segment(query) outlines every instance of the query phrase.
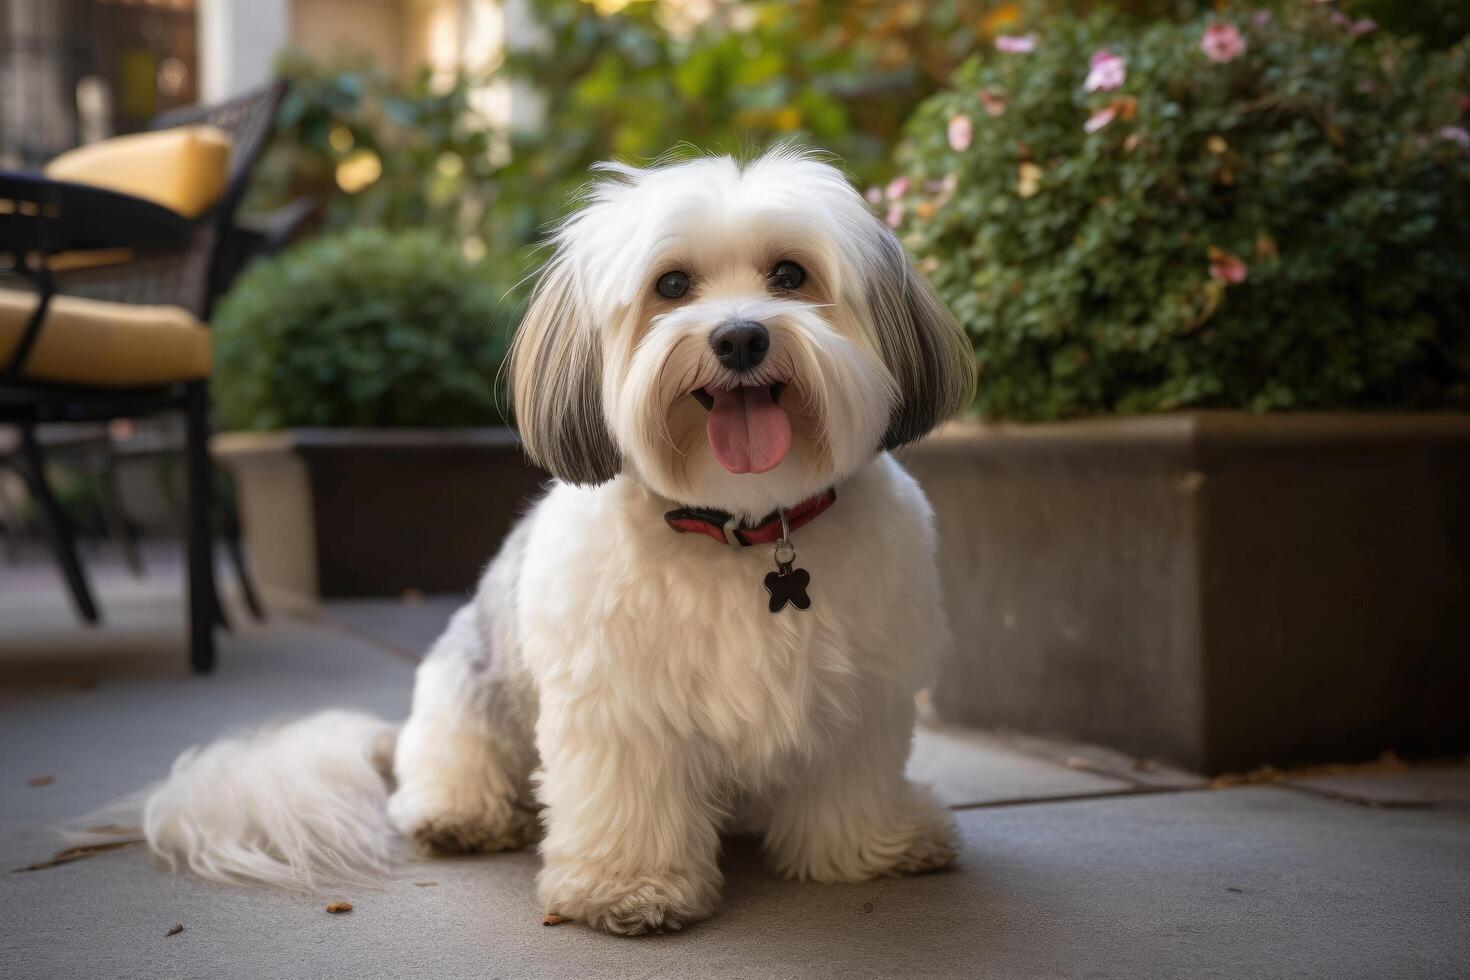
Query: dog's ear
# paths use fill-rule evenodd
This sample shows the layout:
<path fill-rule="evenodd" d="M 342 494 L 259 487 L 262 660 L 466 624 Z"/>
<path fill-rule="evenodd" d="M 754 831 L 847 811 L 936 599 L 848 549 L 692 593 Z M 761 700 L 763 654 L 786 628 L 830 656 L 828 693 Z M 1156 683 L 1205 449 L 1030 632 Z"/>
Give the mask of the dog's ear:
<path fill-rule="evenodd" d="M 602 354 L 600 337 L 578 294 L 570 264 L 555 256 L 541 275 L 510 351 L 509 371 L 515 417 L 526 452 L 532 460 L 567 484 L 596 485 L 612 479 L 621 469 L 621 457 L 605 420 L 602 393 Z"/>
<path fill-rule="evenodd" d="M 867 279 L 867 297 L 882 356 L 897 385 L 899 396 L 880 448 L 891 450 L 920 438 L 968 406 L 973 399 L 976 380 L 976 364 L 973 349 L 965 333 L 920 275 L 912 268 L 898 239 L 878 223 L 876 265 Z"/>

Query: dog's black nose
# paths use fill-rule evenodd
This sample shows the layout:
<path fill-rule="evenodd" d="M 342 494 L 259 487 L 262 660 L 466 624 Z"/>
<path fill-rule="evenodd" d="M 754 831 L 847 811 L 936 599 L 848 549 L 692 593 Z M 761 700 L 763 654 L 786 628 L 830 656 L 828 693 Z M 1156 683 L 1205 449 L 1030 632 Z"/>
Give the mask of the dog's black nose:
<path fill-rule="evenodd" d="M 750 370 L 762 362 L 770 346 L 769 332 L 765 326 L 755 320 L 727 321 L 715 329 L 710 336 L 710 344 L 722 366 L 735 371 Z"/>

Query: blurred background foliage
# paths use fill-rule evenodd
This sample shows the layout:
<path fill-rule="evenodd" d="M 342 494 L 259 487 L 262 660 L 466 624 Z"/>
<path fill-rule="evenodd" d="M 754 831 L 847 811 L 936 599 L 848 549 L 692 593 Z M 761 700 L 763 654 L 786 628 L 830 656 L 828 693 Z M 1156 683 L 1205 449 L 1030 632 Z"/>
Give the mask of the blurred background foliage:
<path fill-rule="evenodd" d="M 1184 20 L 1206 10 L 1253 10 L 1264 4 L 1170 0 L 932 0 L 716 0 L 708 17 L 684 20 L 680 5 L 619 0 L 529 0 L 541 42 L 512 53 L 487 76 L 458 75 L 435 86 L 427 73 L 397 84 L 368 64 L 316 64 L 294 56 L 279 67 L 296 84 L 281 113 L 279 139 L 264 165 L 254 205 L 265 208 L 305 194 L 321 201 L 325 226 L 433 227 L 461 241 L 471 259 L 489 253 L 508 268 L 528 268 L 527 250 L 567 208 L 593 162 L 611 158 L 645 162 L 680 146 L 706 151 L 752 153 L 779 139 L 793 139 L 832 151 L 864 185 L 887 180 L 902 127 L 918 104 L 945 85 L 957 66 L 1007 31 L 1105 12 L 1140 23 L 1164 19 Z M 1349 17 L 1372 16 L 1386 28 L 1420 35 L 1431 46 L 1446 46 L 1470 31 L 1470 4 L 1462 0 L 1343 0 Z M 534 92 L 545 125 L 496 131 L 474 107 L 475 90 L 512 83 L 520 93 Z M 1264 3 L 1276 8 L 1313 0 Z"/>
<path fill-rule="evenodd" d="M 470 79 L 460 73 L 446 89 L 432 87 L 429 72 L 421 71 L 408 84 L 398 84 L 370 64 L 321 65 L 291 54 L 279 63 L 277 71 L 293 85 L 279 112 L 276 137 L 256 176 L 248 208 L 268 210 L 305 195 L 322 206 L 322 220 L 329 230 L 364 224 L 393 230 L 431 228 L 453 238 L 470 231 L 492 192 L 496 167 L 490 155 L 491 132 L 470 104 Z"/>
<path fill-rule="evenodd" d="M 1016 66 L 995 49 L 996 38 L 1034 32 L 1066 38 L 1085 72 L 1082 25 L 1105 22 L 1127 35 L 1220 19 L 1244 23 L 1262 12 L 1376 26 L 1365 50 L 1401 33 L 1391 50 L 1447 49 L 1470 31 L 1470 4 L 1463 0 L 1266 0 L 1255 2 L 1176 0 L 714 0 L 704 5 L 637 0 L 526 0 L 540 34 L 482 74 L 393 81 L 367 64 L 325 64 L 287 58 L 280 70 L 296 83 L 280 114 L 281 133 L 263 165 L 253 206 L 267 208 L 306 194 L 320 203 L 322 231 L 367 227 L 436 233 L 500 287 L 525 283 L 544 253 L 534 247 L 570 207 L 593 162 L 610 158 L 646 163 L 669 151 L 753 153 L 779 139 L 831 150 L 863 188 L 885 185 L 905 167 L 921 180 L 938 180 L 945 134 L 932 123 Z M 991 362 L 1013 394 L 994 388 L 990 413 L 1037 417 L 1221 402 L 1263 409 L 1415 398 L 1372 371 L 1336 364 L 1318 385 L 1307 362 L 1294 382 L 1227 377 L 1232 369 L 1151 368 L 1129 389 L 1074 368 L 1076 357 L 1011 335 L 1007 357 L 986 345 L 977 306 L 991 287 L 953 271 L 971 268 L 973 245 L 1014 231 L 1041 248 L 1063 249 L 1120 165 L 1072 127 L 1055 142 L 1078 192 L 1053 201 L 1046 234 L 965 198 L 964 226 L 926 237 L 909 227 L 910 245 L 924 255 Z M 1197 262 L 1181 280 L 1170 260 L 1127 268 L 1125 248 L 1082 271 L 1113 306 L 1169 306 L 1200 285 Z M 1357 182 L 1331 186 L 1382 193 L 1352 234 L 1378 235 L 1416 208 L 1442 203 L 1410 194 L 1385 167 L 1328 148 L 1319 175 L 1344 166 Z M 1039 140 L 1076 106 L 1079 64 L 1059 65 L 1043 52 L 1022 104 L 1037 132 L 1016 125 L 1006 140 Z M 1320 47 L 1276 48 L 1261 70 L 1307 82 L 1320 70 L 1326 99 L 1356 100 L 1355 84 Z M 1325 184 L 1283 172 L 1269 194 L 1232 193 L 1247 207 L 1239 216 L 1299 213 L 1301 203 L 1335 200 Z M 1187 120 L 1151 116 L 1167 107 L 1141 95 L 1138 110 L 1150 128 L 1178 128 L 1158 145 L 1173 148 L 1155 166 L 1198 168 L 1183 150 L 1213 115 Z M 1387 112 L 1418 120 L 1426 108 L 1404 101 L 1353 117 L 1365 146 L 1395 127 Z M 1230 296 L 1232 312 L 1266 317 L 1290 313 L 1265 302 L 1271 265 L 1253 269 L 1253 288 Z M 1421 348 L 1384 329 L 1354 348 L 1355 363 L 1383 354 L 1393 366 Z M 1271 139 L 1297 139 L 1300 121 L 1271 117 L 1238 153 L 1266 152 Z M 482 110 L 495 92 L 510 92 L 534 117 L 496 126 Z M 1076 298 L 1063 289 L 1031 312 L 1038 319 L 1077 315 Z M 979 148 L 967 165 L 982 168 L 1014 165 L 1013 147 Z M 1159 84 L 1187 85 L 1198 64 L 1151 67 Z M 1394 253 L 1371 247 L 1341 268 L 1348 279 L 1374 269 L 1370 257 Z M 1385 318 L 1425 295 L 1422 283 L 1378 310 Z M 1322 238 L 1301 243 L 1324 262 L 1337 232 L 1321 228 Z M 1228 115 L 1226 95 L 1204 91 L 1190 96 Z M 1388 85 L 1367 56 L 1350 68 Z M 1405 260 L 1393 267 L 1422 280 L 1429 266 Z M 1399 256 L 1427 256 L 1432 235 Z M 1410 333 L 1422 339 L 1427 321 L 1418 309 Z M 1204 336 L 1229 337 L 1227 315 Z M 1174 258 L 1192 263 L 1199 241 Z M 1230 248 L 1253 248 L 1232 231 Z M 1333 290 L 1337 280 L 1325 276 L 1315 288 Z M 1183 348 L 1156 354 L 1176 363 Z M 515 310 L 524 289 L 505 300 Z M 1446 125 L 1455 114 L 1437 105 Z"/>
<path fill-rule="evenodd" d="M 1431 49 L 1448 48 L 1470 33 L 1470 3 L 1465 0 L 1348 0 L 1341 5 L 1346 13 L 1354 18 L 1369 18 L 1389 32 L 1415 38 Z"/>
<path fill-rule="evenodd" d="M 427 73 L 398 85 L 368 64 L 319 64 L 292 56 L 279 66 L 295 87 L 281 112 L 281 134 L 263 166 L 254 205 L 265 209 L 304 194 L 321 201 L 327 228 L 373 223 L 389 228 L 434 227 L 463 240 L 472 259 L 488 251 L 510 266 L 526 266 L 526 250 L 567 207 L 594 162 L 611 158 L 646 162 L 678 146 L 718 152 L 753 153 L 781 138 L 829 149 L 862 182 L 885 180 L 892 170 L 891 152 L 912 109 L 946 82 L 956 65 L 1022 20 L 1107 9 L 1140 18 L 1186 15 L 1199 5 L 1188 0 L 1032 0 L 1026 3 L 953 0 L 759 0 L 715 3 L 711 15 L 697 21 L 681 19 L 678 5 L 614 0 L 529 0 L 542 34 L 539 43 L 513 53 L 486 76 L 456 75 L 448 85 L 433 86 Z M 475 90 L 512 82 L 520 93 L 533 92 L 546 125 L 495 132 L 474 107 Z"/>

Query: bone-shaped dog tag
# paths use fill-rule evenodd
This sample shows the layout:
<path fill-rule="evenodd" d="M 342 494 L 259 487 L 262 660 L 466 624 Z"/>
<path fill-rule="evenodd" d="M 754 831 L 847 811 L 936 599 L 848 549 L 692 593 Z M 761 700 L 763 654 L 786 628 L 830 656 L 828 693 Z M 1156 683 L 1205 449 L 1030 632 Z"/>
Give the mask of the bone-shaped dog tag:
<path fill-rule="evenodd" d="M 764 581 L 765 587 L 769 594 L 769 611 L 778 614 L 788 603 L 800 610 L 807 610 L 812 603 L 807 591 L 810 584 L 810 574 L 804 569 L 793 567 L 796 553 L 786 536 L 786 518 L 784 510 L 781 515 L 783 526 L 783 536 L 776 544 L 773 556 L 776 564 L 776 570 L 767 574 Z"/>
<path fill-rule="evenodd" d="M 807 591 L 810 581 L 810 575 L 805 569 L 793 568 L 788 564 L 777 571 L 768 573 L 764 581 L 765 587 L 770 595 L 769 608 L 772 613 L 780 612 L 788 603 L 801 610 L 807 610 L 812 603 Z"/>

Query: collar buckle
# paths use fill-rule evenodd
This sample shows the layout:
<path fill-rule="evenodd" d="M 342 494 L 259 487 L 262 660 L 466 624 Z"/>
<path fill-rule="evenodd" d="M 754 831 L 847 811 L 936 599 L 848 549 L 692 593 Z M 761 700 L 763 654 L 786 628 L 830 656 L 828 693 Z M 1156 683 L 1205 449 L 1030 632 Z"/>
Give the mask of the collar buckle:
<path fill-rule="evenodd" d="M 740 516 L 732 514 L 724 523 L 722 527 L 725 541 L 730 547 L 741 548 L 745 546 L 738 536 L 738 532 L 742 522 Z"/>

